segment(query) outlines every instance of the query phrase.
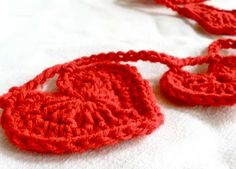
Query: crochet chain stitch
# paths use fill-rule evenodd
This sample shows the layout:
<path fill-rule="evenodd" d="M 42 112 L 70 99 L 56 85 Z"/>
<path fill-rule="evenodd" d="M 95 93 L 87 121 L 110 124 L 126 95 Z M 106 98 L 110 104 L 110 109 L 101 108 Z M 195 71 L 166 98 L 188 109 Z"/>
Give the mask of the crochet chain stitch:
<path fill-rule="evenodd" d="M 169 97 L 173 100 L 182 102 L 192 105 L 201 105 L 212 106 L 231 105 L 236 103 L 236 56 L 221 57 L 219 53 L 222 48 L 236 48 L 236 40 L 226 39 L 220 39 L 209 45 L 207 56 L 190 57 L 181 59 L 162 53 L 158 53 L 154 51 L 140 51 L 116 52 L 102 53 L 88 57 L 83 57 L 70 62 L 54 66 L 45 70 L 34 78 L 21 86 L 11 88 L 9 92 L 0 97 L 0 106 L 3 110 L 1 118 L 1 124 L 8 139 L 20 149 L 33 151 L 41 153 L 53 153 L 58 154 L 72 152 L 83 152 L 90 149 L 94 149 L 102 146 L 112 144 L 138 136 L 149 134 L 162 124 L 164 120 L 163 114 L 161 113 L 149 84 L 145 79 L 144 81 L 135 67 L 130 65 L 121 63 L 130 61 L 135 62 L 139 60 L 153 62 L 159 62 L 167 65 L 170 69 L 163 76 L 160 81 L 160 88 Z M 183 70 L 182 67 L 189 65 L 198 65 L 208 62 L 209 66 L 207 74 L 192 74 Z M 38 87 L 42 85 L 50 78 L 54 77 L 56 74 L 58 77 L 56 81 L 57 90 L 53 92 L 40 91 Z"/>
<path fill-rule="evenodd" d="M 209 5 L 204 4 L 204 0 L 154 0 L 158 3 L 164 5 L 169 8 L 170 8 L 175 11 L 179 14 L 186 17 L 194 20 L 209 33 L 220 35 L 224 34 L 225 35 L 236 35 L 236 10 L 224 10 L 209 6 Z"/>

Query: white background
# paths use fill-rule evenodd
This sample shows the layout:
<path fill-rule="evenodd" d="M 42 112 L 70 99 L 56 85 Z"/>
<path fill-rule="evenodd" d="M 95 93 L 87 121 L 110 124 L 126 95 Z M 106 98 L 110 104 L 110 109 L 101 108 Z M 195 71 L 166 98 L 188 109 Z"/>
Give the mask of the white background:
<path fill-rule="evenodd" d="M 21 84 L 29 80 L 46 68 L 55 64 L 72 60 L 80 56 L 101 52 L 134 49 L 134 50 L 151 49 L 181 57 L 199 55 L 204 53 L 208 44 L 221 36 L 214 36 L 207 33 L 194 23 L 179 16 L 167 9 L 154 4 L 151 0 L 0 0 L 0 94 L 4 93 L 12 86 Z M 156 86 L 160 77 L 167 69 L 164 65 L 139 62 L 137 65 L 144 78 L 149 80 L 153 84 L 157 99 L 165 118 L 165 125 L 150 135 L 82 154 L 54 155 L 41 155 L 33 153 L 19 151 L 16 147 L 9 144 L 0 128 L 0 169 L 60 169 L 64 168 L 75 169 L 81 168 L 86 169 L 165 169 L 236 169 L 236 106 L 215 108 L 198 106 L 192 107 L 175 104 L 166 99 L 160 92 Z M 215 6 L 230 9 L 236 8 L 236 0 L 213 0 L 209 2 Z M 199 71 L 199 68 L 194 68 L 190 71 Z"/>

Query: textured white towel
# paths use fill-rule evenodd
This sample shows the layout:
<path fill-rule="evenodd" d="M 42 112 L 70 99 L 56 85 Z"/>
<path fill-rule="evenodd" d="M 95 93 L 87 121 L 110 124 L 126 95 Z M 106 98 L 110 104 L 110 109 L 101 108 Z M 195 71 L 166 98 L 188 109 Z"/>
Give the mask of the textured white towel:
<path fill-rule="evenodd" d="M 101 52 L 134 49 L 134 50 L 151 49 L 182 57 L 198 55 L 204 52 L 209 43 L 221 36 L 214 36 L 205 32 L 193 22 L 178 16 L 173 12 L 163 7 L 158 6 L 150 0 L 0 0 L 0 94 L 5 93 L 12 85 L 19 85 L 27 81 L 47 67 L 74 59 L 80 56 Z M 215 108 L 198 106 L 192 107 L 177 105 L 171 102 L 160 93 L 156 84 L 161 76 L 167 69 L 165 65 L 139 62 L 137 65 L 144 78 L 152 82 L 157 99 L 162 111 L 165 115 L 165 125 L 150 135 L 82 154 L 54 155 L 41 155 L 19 151 L 16 147 L 9 144 L 0 128 L 0 169 L 6 169 L 83 169 L 213 169 L 236 169 L 236 106 Z M 227 9 L 236 8 L 236 0 L 212 0 L 210 4 Z M 195 66 L 192 71 L 200 71 Z"/>

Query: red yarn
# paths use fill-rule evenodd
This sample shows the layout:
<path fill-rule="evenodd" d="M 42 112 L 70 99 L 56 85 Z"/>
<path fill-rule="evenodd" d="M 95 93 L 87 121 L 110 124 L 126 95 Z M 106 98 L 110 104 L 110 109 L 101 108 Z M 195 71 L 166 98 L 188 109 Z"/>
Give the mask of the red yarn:
<path fill-rule="evenodd" d="M 210 45 L 208 51 L 208 59 L 205 63 L 209 63 L 208 74 L 192 74 L 183 70 L 179 68 L 174 67 L 164 74 L 160 82 L 160 86 L 162 91 L 166 93 L 171 99 L 176 100 L 182 101 L 190 105 L 220 106 L 221 105 L 232 105 L 236 103 L 236 56 L 221 57 L 219 53 L 221 49 L 236 48 L 236 41 L 231 39 L 219 39 Z"/>
<path fill-rule="evenodd" d="M 169 5 L 170 4 L 181 5 L 185 4 L 194 3 L 204 2 L 206 0 L 154 0 L 157 2 L 163 4 L 168 4 Z"/>
<path fill-rule="evenodd" d="M 204 29 L 208 32 L 213 34 L 222 35 L 220 34 L 231 35 L 236 35 L 236 10 L 224 10 L 209 6 L 210 5 L 203 4 L 204 0 L 155 0 L 156 2 L 164 5 L 172 9 L 177 12 L 181 15 L 194 20 Z"/>
<path fill-rule="evenodd" d="M 34 151 L 42 153 L 52 153 L 81 152 L 90 149 L 94 149 L 105 145 L 112 144 L 138 136 L 150 133 L 163 123 L 163 116 L 155 102 L 155 99 L 147 81 L 143 80 L 136 68 L 127 64 L 121 64 L 120 62 L 144 60 L 142 61 L 158 62 L 166 64 L 170 69 L 161 79 L 161 90 L 174 100 L 179 100 L 192 105 L 196 104 L 213 106 L 228 105 L 236 104 L 236 56 L 231 56 L 223 58 L 218 54 L 220 49 L 225 48 L 236 48 L 236 41 L 228 39 L 221 39 L 211 44 L 207 56 L 191 57 L 180 59 L 163 53 L 159 53 L 152 51 L 141 51 L 117 52 L 103 53 L 86 57 L 80 58 L 71 62 L 54 66 L 45 70 L 33 79 L 21 86 L 11 88 L 8 93 L 0 97 L 0 106 L 3 110 L 1 118 L 1 124 L 9 140 L 14 144 L 21 149 Z M 192 74 L 183 70 L 182 67 L 188 65 L 198 65 L 196 64 L 209 63 L 209 70 L 207 74 Z M 44 92 L 37 90 L 37 87 L 45 83 L 47 79 L 54 77 L 55 75 L 59 75 L 56 82 L 57 88 L 56 92 Z"/>

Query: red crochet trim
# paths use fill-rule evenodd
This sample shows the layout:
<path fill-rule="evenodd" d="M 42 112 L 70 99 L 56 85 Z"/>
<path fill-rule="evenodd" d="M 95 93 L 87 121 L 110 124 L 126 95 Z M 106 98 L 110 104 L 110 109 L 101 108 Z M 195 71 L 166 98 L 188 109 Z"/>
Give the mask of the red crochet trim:
<path fill-rule="evenodd" d="M 213 34 L 222 35 L 222 34 L 229 35 L 236 35 L 236 10 L 224 10 L 209 6 L 210 5 L 203 4 L 204 0 L 155 0 L 156 2 L 164 5 L 169 8 L 170 8 L 175 11 L 181 15 L 194 20 L 204 29 L 208 32 Z"/>
<path fill-rule="evenodd" d="M 2 126 L 9 140 L 14 144 L 21 149 L 45 153 L 83 152 L 89 149 L 94 149 L 105 145 L 112 144 L 138 136 L 150 133 L 163 123 L 163 116 L 160 111 L 147 81 L 143 80 L 136 68 L 127 64 L 121 64 L 120 62 L 134 61 L 135 62 L 139 60 L 164 63 L 171 69 L 160 80 L 161 90 L 174 100 L 181 101 L 191 105 L 206 105 L 210 106 L 231 105 L 236 103 L 236 56 L 222 57 L 218 54 L 220 49 L 225 48 L 236 48 L 236 41 L 228 39 L 221 39 L 211 44 L 209 48 L 209 54 L 206 56 L 192 57 L 181 59 L 162 53 L 158 53 L 153 51 L 141 51 L 117 52 L 103 53 L 81 58 L 68 63 L 54 66 L 45 70 L 33 79 L 21 86 L 11 88 L 8 93 L 0 97 L 0 106 L 3 110 L 1 121 Z M 209 69 L 207 74 L 192 74 L 183 70 L 182 67 L 188 65 L 195 65 L 205 63 L 209 63 Z M 50 78 L 55 77 L 53 76 L 58 75 L 56 83 L 58 89 L 54 92 L 43 92 L 38 90 L 38 86 L 42 85 Z"/>

